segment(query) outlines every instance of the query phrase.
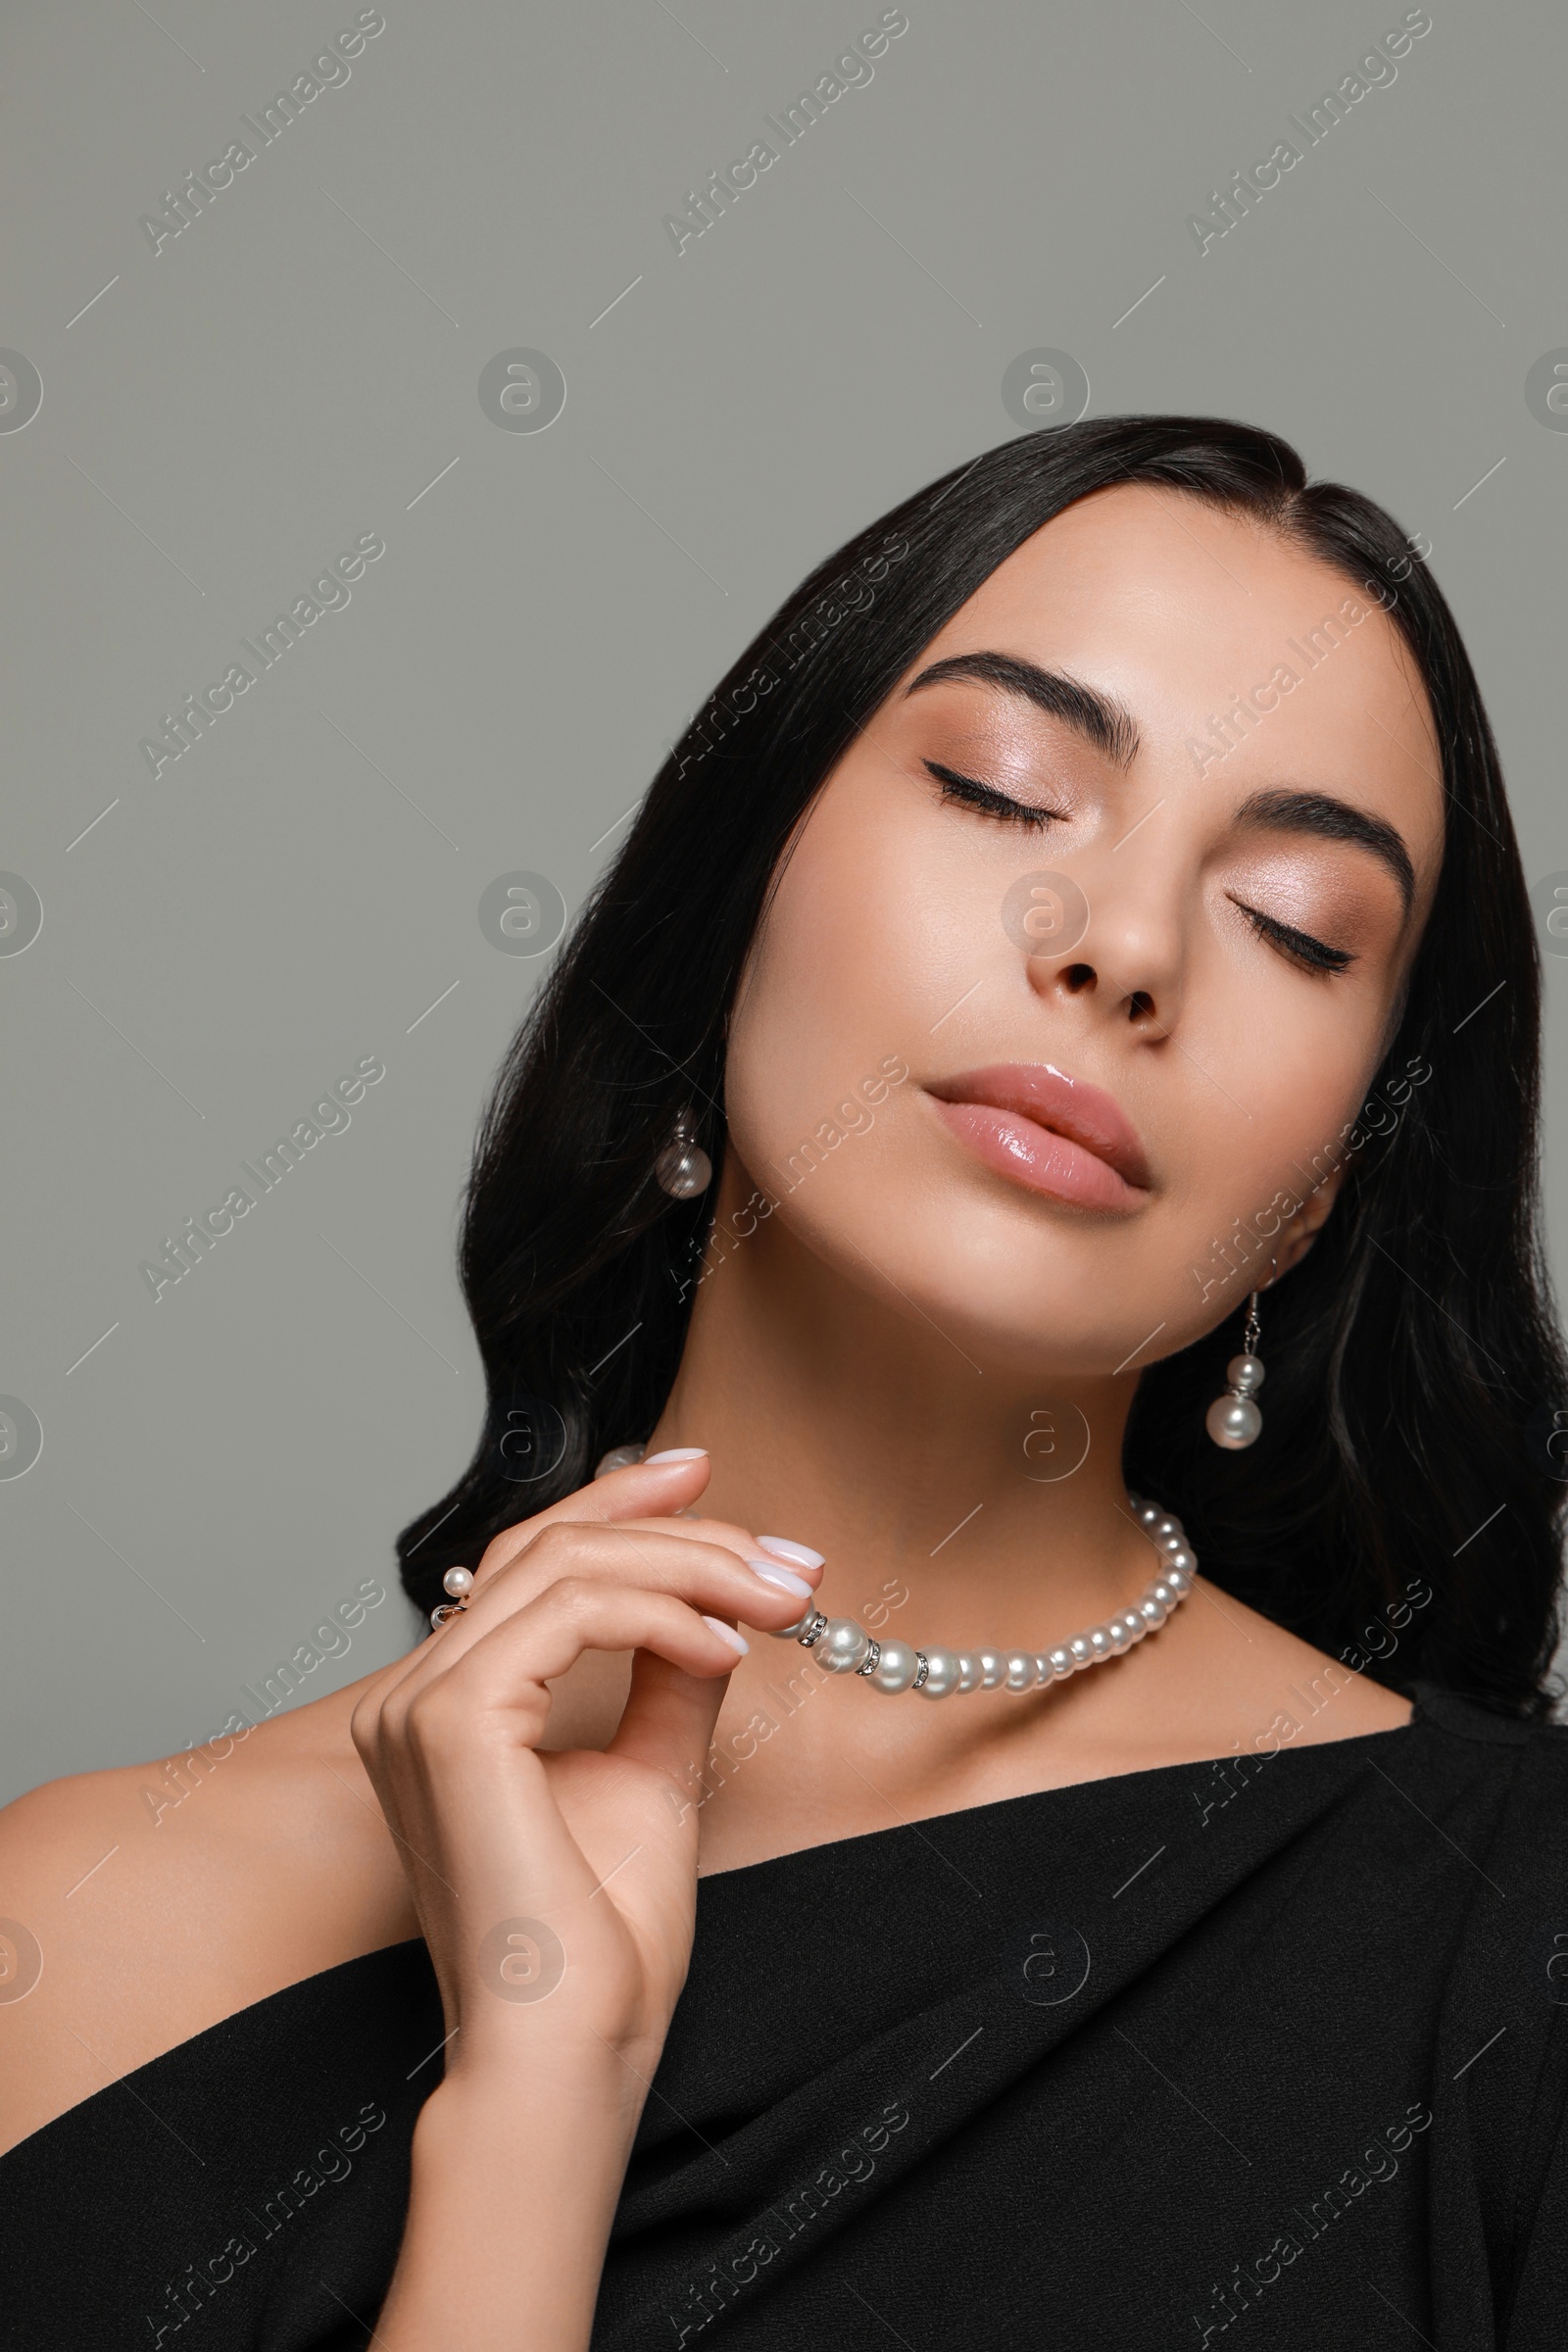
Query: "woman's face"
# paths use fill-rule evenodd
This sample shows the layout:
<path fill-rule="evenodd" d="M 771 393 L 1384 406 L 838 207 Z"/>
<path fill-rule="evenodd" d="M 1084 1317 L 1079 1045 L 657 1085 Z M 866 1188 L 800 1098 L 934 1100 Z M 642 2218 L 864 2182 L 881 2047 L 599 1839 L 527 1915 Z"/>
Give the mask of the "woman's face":
<path fill-rule="evenodd" d="M 1390 1040 L 1443 854 L 1441 760 L 1425 697 L 1401 638 L 1371 593 L 1260 525 L 1172 491 L 1129 484 L 1095 494 L 1052 520 L 1004 563 L 931 642 L 831 772 L 799 836 L 749 962 L 730 1034 L 722 1219 L 756 1187 L 778 1200 L 774 1232 L 978 1357 L 1100 1376 L 1181 1348 L 1295 1261 L 1332 1200 L 1345 1143 Z"/>

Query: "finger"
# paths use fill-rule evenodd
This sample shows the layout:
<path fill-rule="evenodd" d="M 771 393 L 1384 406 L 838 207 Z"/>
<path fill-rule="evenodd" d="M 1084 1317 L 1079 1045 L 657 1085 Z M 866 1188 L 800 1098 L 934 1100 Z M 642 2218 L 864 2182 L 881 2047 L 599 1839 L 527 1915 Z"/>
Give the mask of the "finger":
<path fill-rule="evenodd" d="M 708 1486 L 711 1467 L 706 1450 L 683 1448 L 610 1472 L 494 1538 L 482 1556 L 481 1567 L 504 1564 L 547 1526 L 565 1520 L 604 1524 L 653 1513 L 670 1515 L 685 1510 Z"/>
<path fill-rule="evenodd" d="M 380 1736 L 400 1747 L 407 1743 L 411 1721 L 417 1717 L 419 1746 L 461 1743 L 483 1722 L 503 1727 L 509 1744 L 538 1745 L 552 1705 L 548 1684 L 565 1673 L 586 1650 L 651 1650 L 699 1679 L 726 1676 L 750 1644 L 723 1621 L 665 1592 L 604 1584 L 582 1577 L 562 1579 L 499 1623 L 432 1677 L 401 1686 L 381 1707 Z"/>
<path fill-rule="evenodd" d="M 777 1538 L 759 1539 L 748 1530 L 729 1522 L 702 1519 L 695 1528 L 686 1520 L 650 1517 L 597 1527 L 585 1552 L 571 1542 L 580 1523 L 556 1521 L 543 1528 L 504 1563 L 478 1571 L 469 1599 L 470 1611 L 484 1592 L 499 1584 L 510 1592 L 540 1589 L 551 1574 L 559 1574 L 564 1544 L 569 1561 L 602 1561 L 612 1574 L 633 1574 L 632 1557 L 655 1579 L 672 1573 L 671 1590 L 683 1590 L 679 1567 L 693 1546 L 710 1546 L 734 1555 L 763 1583 L 780 1589 L 804 1605 L 811 1597 L 824 1570 L 823 1556 L 808 1547 Z M 771 1626 L 773 1619 L 765 1616 L 748 1621 Z M 676 1549 L 671 1553 L 667 1539 L 674 1539 Z"/>
<path fill-rule="evenodd" d="M 704 1519 L 696 1524 L 680 1516 L 589 1524 L 558 1520 L 543 1528 L 498 1568 L 479 1569 L 471 1597 L 501 1578 L 510 1586 L 559 1573 L 554 1563 L 581 1546 L 581 1556 L 602 1561 L 611 1573 L 625 1573 L 634 1559 L 650 1566 L 656 1557 L 670 1558 L 664 1546 L 671 1540 L 681 1546 L 705 1545 L 745 1562 L 771 1564 L 750 1532 L 737 1526 Z"/>
<path fill-rule="evenodd" d="M 740 1526 L 703 1519 L 699 1536 L 688 1522 L 649 1519 L 605 1530 L 605 1539 L 612 1544 L 625 1538 L 649 1566 L 655 1565 L 645 1543 L 650 1536 L 672 1536 L 683 1544 L 702 1543 L 735 1554 L 755 1578 L 790 1596 L 799 1615 L 814 1597 L 825 1569 L 823 1554 L 782 1539 L 757 1538 Z M 771 1631 L 779 1629 L 775 1617 L 748 1614 L 743 1604 L 740 1613 L 748 1623 L 760 1625 Z M 785 1626 L 796 1621 L 786 1617 Z"/>
<path fill-rule="evenodd" d="M 562 1521 L 611 1524 L 645 1513 L 668 1516 L 682 1511 L 706 1489 L 711 1470 L 706 1449 L 681 1447 L 607 1474 L 537 1514 L 501 1532 L 486 1547 L 474 1571 L 475 1589 L 530 1546 L 544 1528 Z M 427 1646 L 428 1637 L 402 1658 L 393 1662 L 368 1689 L 354 1713 L 364 1706 L 363 1736 L 373 1739 L 374 1714 L 381 1700 L 416 1669 Z M 753 1539 L 737 1529 L 726 1531 L 731 1547 L 745 1553 Z"/>
<path fill-rule="evenodd" d="M 683 1497 L 702 1494 L 711 1473 L 708 1455 L 700 1449 L 683 1450 L 612 1472 L 492 1540 L 474 1573 L 473 1601 L 502 1569 L 513 1566 L 549 1527 L 564 1523 L 621 1527 L 632 1540 L 645 1530 L 710 1543 L 728 1548 L 804 1604 L 800 1582 L 814 1590 L 823 1575 L 823 1556 L 812 1548 L 784 1538 L 758 1538 L 733 1523 L 704 1519 L 702 1539 L 694 1539 L 689 1524 L 669 1514 L 685 1510 Z M 433 1634 L 382 1672 L 359 1703 L 367 1711 L 355 1740 L 373 1740 L 375 1715 L 383 1698 L 417 1672 L 430 1651 Z M 450 1642 L 462 1618 L 448 1620 L 447 1638 Z M 766 1615 L 747 1621 L 769 1625 Z"/>
<path fill-rule="evenodd" d="M 619 1524 L 632 1534 L 643 1528 L 691 1536 L 734 1549 L 750 1563 L 774 1569 L 783 1568 L 808 1584 L 814 1590 L 825 1572 L 824 1556 L 812 1548 L 782 1538 L 756 1535 L 734 1523 L 703 1517 L 694 1528 L 691 1522 L 656 1517 Z"/>
<path fill-rule="evenodd" d="M 516 1612 L 564 1575 L 597 1573 L 614 1581 L 691 1594 L 694 1552 L 711 1554 L 709 1565 L 731 1579 L 709 1587 L 705 1605 L 732 1618 L 761 1601 L 760 1622 L 767 1626 L 779 1613 L 769 1603 L 768 1579 L 778 1583 L 791 1597 L 802 1580 L 757 1551 L 762 1583 L 744 1573 L 736 1584 L 733 1570 L 757 1548 L 744 1530 L 728 1530 L 732 1541 L 721 1544 L 694 1536 L 687 1521 L 672 1518 L 663 1522 L 594 1524 L 550 1519 L 532 1530 L 508 1531 L 529 1536 L 508 1559 L 492 1561 L 492 1545 L 461 1609 L 372 1681 L 351 1714 L 350 1732 L 368 1771 L 371 1770 L 383 1709 L 396 1692 L 411 1697 L 507 1615 Z"/>
<path fill-rule="evenodd" d="M 471 1591 L 462 1614 L 446 1624 L 456 1648 L 565 1576 L 591 1576 L 607 1582 L 671 1592 L 725 1614 L 748 1613 L 751 1622 L 768 1625 L 793 1621 L 779 1616 L 774 1601 L 804 1605 L 812 1592 L 807 1580 L 781 1563 L 748 1546 L 712 1542 L 679 1521 L 665 1528 L 644 1525 L 588 1528 L 562 1522 L 546 1532 L 525 1552 Z M 760 1602 L 763 1614 L 752 1614 Z"/>
<path fill-rule="evenodd" d="M 673 1778 L 677 1817 L 684 1820 L 689 1806 L 702 1801 L 702 1771 L 710 1753 L 716 1721 L 728 1688 L 726 1681 L 694 1677 L 645 1648 L 634 1656 L 630 1688 L 620 1723 L 605 1753 L 662 1772 Z"/>
<path fill-rule="evenodd" d="M 458 1661 L 535 1604 L 543 1595 L 566 1584 L 591 1583 L 609 1593 L 662 1592 L 728 1621 L 739 1619 L 773 1634 L 796 1622 L 810 1601 L 810 1589 L 792 1571 L 765 1559 L 756 1570 L 724 1546 L 707 1544 L 682 1528 L 678 1536 L 651 1530 L 622 1545 L 620 1530 L 561 1528 L 553 1530 L 532 1552 L 474 1591 L 464 1610 L 415 1652 L 408 1673 L 381 1699 L 383 1713 L 455 1669 Z M 630 1638 L 612 1647 L 633 1648 Z"/>

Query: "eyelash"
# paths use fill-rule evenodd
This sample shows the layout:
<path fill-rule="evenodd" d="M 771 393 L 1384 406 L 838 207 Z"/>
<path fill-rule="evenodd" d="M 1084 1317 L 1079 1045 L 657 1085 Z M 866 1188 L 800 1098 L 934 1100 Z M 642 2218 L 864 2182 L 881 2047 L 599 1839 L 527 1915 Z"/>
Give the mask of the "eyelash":
<path fill-rule="evenodd" d="M 1062 817 L 1060 812 L 1020 803 L 989 786 L 928 760 L 923 764 L 940 784 L 946 801 L 973 808 L 995 820 L 1019 825 L 1029 831 L 1040 831 Z M 1329 978 L 1345 970 L 1355 958 L 1348 952 L 1338 950 L 1292 926 L 1285 925 L 1233 898 L 1256 933 L 1302 969 L 1316 977 Z"/>
<path fill-rule="evenodd" d="M 1278 922 L 1233 898 L 1232 902 L 1248 919 L 1258 934 L 1300 967 L 1316 977 L 1329 978 L 1345 970 L 1355 959 L 1351 954 L 1332 948 L 1303 932 Z"/>
<path fill-rule="evenodd" d="M 959 774 L 928 759 L 924 763 L 929 773 L 941 784 L 944 800 L 974 808 L 996 820 L 1019 825 L 1030 831 L 1040 831 L 1053 822 L 1063 821 L 1063 812 L 1020 803 L 985 784 Z"/>

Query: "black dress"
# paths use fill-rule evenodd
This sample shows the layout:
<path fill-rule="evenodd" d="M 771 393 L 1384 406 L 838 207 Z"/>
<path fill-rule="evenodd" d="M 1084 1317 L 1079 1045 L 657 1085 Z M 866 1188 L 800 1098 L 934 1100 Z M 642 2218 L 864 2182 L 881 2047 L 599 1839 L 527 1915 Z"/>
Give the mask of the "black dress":
<path fill-rule="evenodd" d="M 700 1881 L 694 1956 L 621 2197 L 594 2328 L 594 2352 L 674 2347 L 1163 2352 L 1223 2344 L 1228 2352 L 1354 2352 L 1426 2343 L 1442 2352 L 1559 2352 L 1568 2339 L 1568 1731 L 1528 1728 L 1426 1690 L 1409 1728 L 1213 1765 L 1172 1767 L 1022 1796 L 809 1849 Z M 424 1945 L 414 1940 L 345 1964 L 256 2004 L 91 2097 L 0 2158 L 3 2343 L 32 2352 L 117 2352 L 121 2345 L 329 2352 L 366 2344 L 397 2256 L 414 2120 L 440 2071 L 443 2019 Z"/>

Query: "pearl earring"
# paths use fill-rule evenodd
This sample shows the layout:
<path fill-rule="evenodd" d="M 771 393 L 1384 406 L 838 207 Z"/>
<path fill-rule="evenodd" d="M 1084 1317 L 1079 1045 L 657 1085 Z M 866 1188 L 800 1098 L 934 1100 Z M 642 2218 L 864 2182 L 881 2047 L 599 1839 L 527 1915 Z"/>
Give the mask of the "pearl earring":
<path fill-rule="evenodd" d="M 1253 1396 L 1265 1378 L 1265 1368 L 1256 1351 L 1260 1335 L 1257 1292 L 1250 1298 L 1244 1336 L 1244 1352 L 1232 1358 L 1227 1366 L 1228 1390 L 1212 1402 L 1205 1417 L 1205 1429 L 1214 1443 L 1227 1450 L 1245 1449 L 1254 1443 L 1262 1427 L 1262 1415 Z"/>
<path fill-rule="evenodd" d="M 693 1198 L 705 1191 L 711 1181 L 712 1169 L 709 1155 L 696 1142 L 689 1111 L 683 1110 L 677 1118 L 670 1140 L 658 1155 L 655 1164 L 655 1175 L 662 1189 L 672 1198 L 682 1200 Z"/>

